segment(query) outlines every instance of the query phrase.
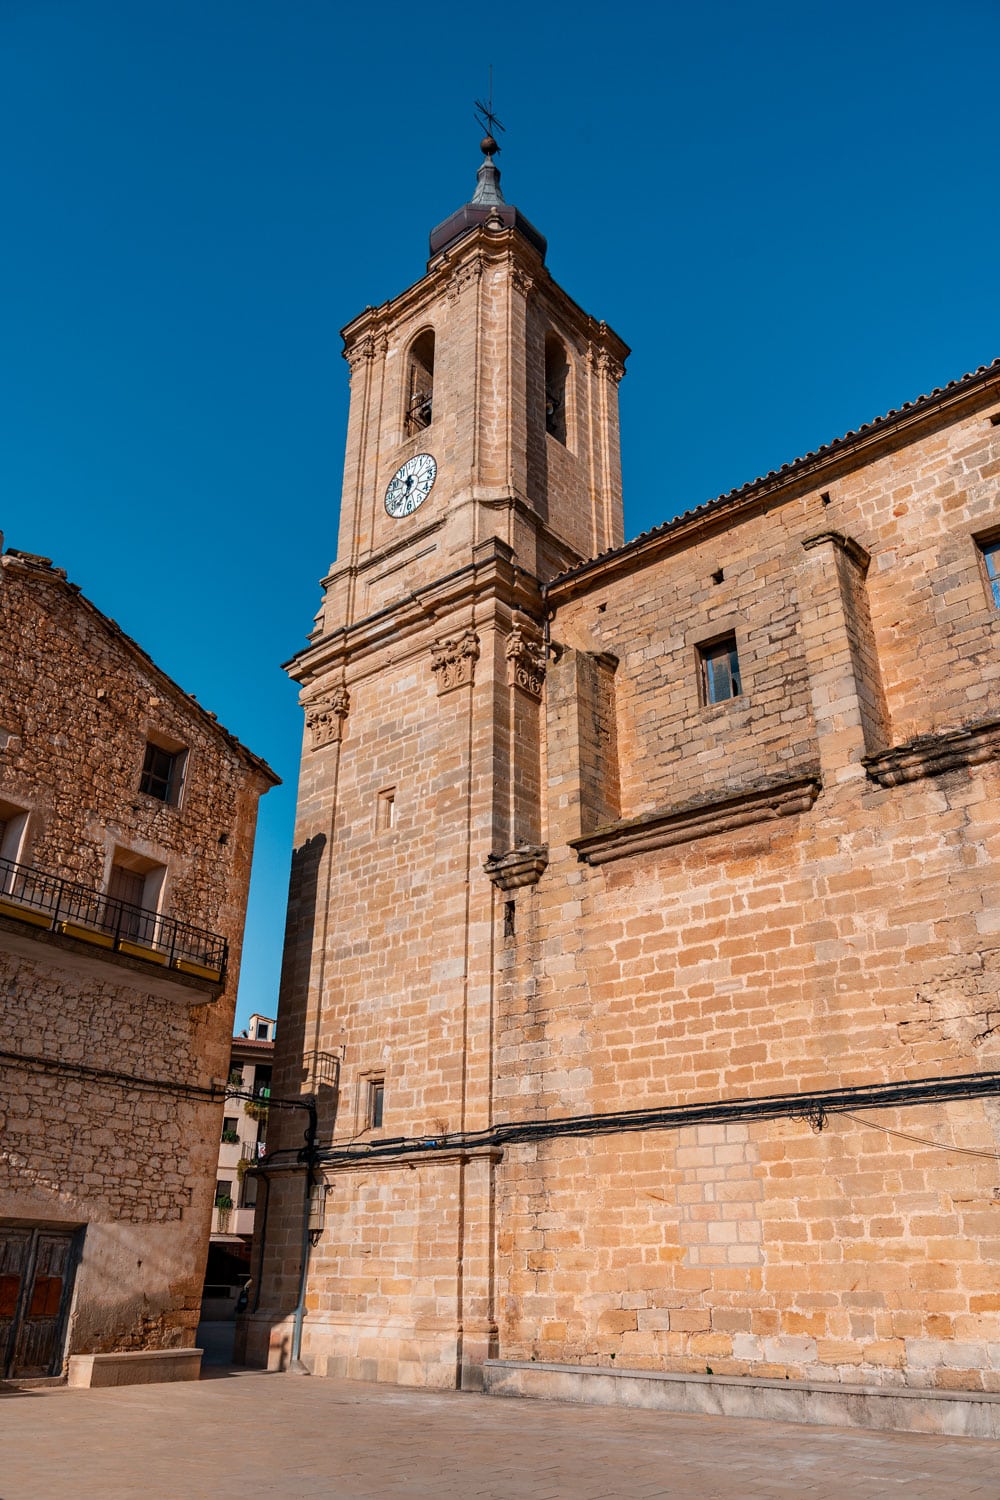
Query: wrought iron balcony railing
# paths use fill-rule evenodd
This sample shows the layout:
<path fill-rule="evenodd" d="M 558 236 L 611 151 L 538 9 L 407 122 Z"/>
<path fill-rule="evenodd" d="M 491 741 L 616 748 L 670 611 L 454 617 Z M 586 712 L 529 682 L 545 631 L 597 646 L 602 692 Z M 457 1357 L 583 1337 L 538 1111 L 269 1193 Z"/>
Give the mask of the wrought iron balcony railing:
<path fill-rule="evenodd" d="M 12 916 L 65 935 L 219 982 L 224 978 L 227 960 L 227 941 L 220 935 L 7 859 L 0 859 L 0 915 Z"/>

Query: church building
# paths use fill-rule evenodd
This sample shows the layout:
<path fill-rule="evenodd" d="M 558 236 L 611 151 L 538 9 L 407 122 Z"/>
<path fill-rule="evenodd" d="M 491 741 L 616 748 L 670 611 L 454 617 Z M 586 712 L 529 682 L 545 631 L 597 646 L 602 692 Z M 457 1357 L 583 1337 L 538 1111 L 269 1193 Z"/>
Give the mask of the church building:
<path fill-rule="evenodd" d="M 628 348 L 551 278 L 543 236 L 503 197 L 489 135 L 473 198 L 432 232 L 426 274 L 344 330 L 351 398 L 338 550 L 308 644 L 287 667 L 301 689 L 305 729 L 273 1093 L 317 1096 L 318 1140 L 310 1152 L 292 1113 L 274 1120 L 258 1214 L 247 1356 L 280 1368 L 298 1357 L 313 1374 L 709 1410 L 743 1410 L 752 1389 L 768 1411 L 833 1421 L 838 1390 L 874 1423 L 1000 1434 L 1000 912 L 997 760 L 1000 744 L 1000 363 L 984 368 L 629 542 L 624 541 L 617 400 Z"/>

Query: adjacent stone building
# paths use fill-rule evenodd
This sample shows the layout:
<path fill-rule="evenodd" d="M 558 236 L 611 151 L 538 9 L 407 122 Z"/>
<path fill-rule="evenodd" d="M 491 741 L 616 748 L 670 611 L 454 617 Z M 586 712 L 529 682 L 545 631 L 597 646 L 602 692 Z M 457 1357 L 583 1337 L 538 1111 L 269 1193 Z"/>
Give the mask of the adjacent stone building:
<path fill-rule="evenodd" d="M 148 1377 L 157 1365 L 141 1352 L 194 1348 L 207 1246 L 258 797 L 277 781 L 272 772 L 171 680 L 49 560 L 10 549 L 0 560 L 0 993 L 3 997 L 0 1049 L 0 1378 L 70 1375 L 81 1383 L 110 1376 L 90 1356 L 119 1354 L 113 1379 Z M 197 1358 L 174 1367 L 197 1373 Z"/>
<path fill-rule="evenodd" d="M 250 1278 L 250 1264 L 258 1184 L 257 1169 L 266 1158 L 266 1136 L 274 1051 L 275 1019 L 254 1013 L 243 1031 L 232 1038 L 225 1110 L 218 1153 L 215 1198 L 201 1315 L 204 1321 L 233 1318 L 239 1297 Z"/>
<path fill-rule="evenodd" d="M 340 1088 L 321 1111 L 313 1200 L 326 1199 L 308 1269 L 301 1357 L 316 1372 L 434 1385 L 595 1392 L 604 1399 L 651 1399 L 651 1375 L 882 1388 L 1000 1391 L 1000 1107 L 997 755 L 1000 747 L 1000 364 L 984 368 L 732 493 L 624 544 L 617 411 L 626 347 L 552 281 L 541 235 L 501 198 L 489 140 L 474 199 L 433 233 L 426 276 L 344 330 L 351 396 L 339 549 L 309 643 L 288 668 L 301 685 L 306 724 L 275 1076 L 278 1093 L 309 1092 L 317 1055 L 340 1058 Z M 276 1364 L 294 1352 L 305 1171 L 285 1124 L 276 1134 L 260 1308 L 247 1323 L 248 1350 Z"/>

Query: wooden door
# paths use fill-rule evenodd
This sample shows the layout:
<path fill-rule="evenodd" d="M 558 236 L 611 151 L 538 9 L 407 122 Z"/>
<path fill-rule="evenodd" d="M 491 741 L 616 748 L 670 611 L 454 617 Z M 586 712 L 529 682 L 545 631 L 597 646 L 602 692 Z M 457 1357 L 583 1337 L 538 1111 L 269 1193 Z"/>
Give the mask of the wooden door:
<path fill-rule="evenodd" d="M 82 1231 L 23 1226 L 0 1226 L 0 1373 L 5 1378 L 25 1378 L 51 1376 L 61 1372 L 67 1322 Z"/>

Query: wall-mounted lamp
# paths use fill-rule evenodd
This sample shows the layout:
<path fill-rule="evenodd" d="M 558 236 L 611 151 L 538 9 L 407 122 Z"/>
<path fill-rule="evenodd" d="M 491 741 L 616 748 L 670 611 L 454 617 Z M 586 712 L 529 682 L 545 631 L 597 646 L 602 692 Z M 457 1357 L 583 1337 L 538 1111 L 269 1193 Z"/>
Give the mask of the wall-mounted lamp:
<path fill-rule="evenodd" d="M 315 1247 L 324 1231 L 325 1223 L 327 1184 L 321 1182 L 313 1185 L 310 1194 L 308 1228 L 310 1244 Z"/>

